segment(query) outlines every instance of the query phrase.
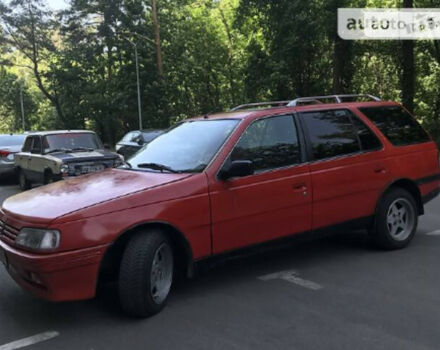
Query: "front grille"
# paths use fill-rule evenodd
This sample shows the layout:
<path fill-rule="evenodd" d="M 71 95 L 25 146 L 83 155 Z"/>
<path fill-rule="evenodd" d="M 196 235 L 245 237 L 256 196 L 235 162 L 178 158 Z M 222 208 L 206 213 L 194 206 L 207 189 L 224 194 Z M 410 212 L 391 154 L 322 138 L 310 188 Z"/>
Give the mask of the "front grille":
<path fill-rule="evenodd" d="M 11 244 L 15 244 L 15 240 L 19 233 L 19 230 L 5 223 L 4 221 L 0 220 L 0 239 L 7 243 Z"/>

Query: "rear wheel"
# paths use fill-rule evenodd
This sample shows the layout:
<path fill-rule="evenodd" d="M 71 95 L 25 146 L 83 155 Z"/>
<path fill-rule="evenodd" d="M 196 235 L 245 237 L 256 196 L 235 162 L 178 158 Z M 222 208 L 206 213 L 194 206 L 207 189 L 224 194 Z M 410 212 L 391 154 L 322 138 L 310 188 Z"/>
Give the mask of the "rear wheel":
<path fill-rule="evenodd" d="M 119 294 L 122 307 L 126 313 L 133 316 L 140 317 L 146 317 L 151 316 L 161 311 L 165 305 L 170 291 L 173 279 L 174 263 L 173 252 L 167 236 L 162 231 L 150 231 L 148 232 L 142 232 L 133 237 L 128 243 L 123 255 L 119 275 Z"/>
<path fill-rule="evenodd" d="M 376 215 L 375 226 L 370 233 L 373 240 L 379 247 L 386 249 L 400 249 L 405 247 L 410 243 L 414 236 L 417 229 L 418 221 L 418 215 L 416 202 L 412 195 L 407 191 L 401 188 L 395 188 L 386 193 L 379 204 L 378 211 Z"/>
<path fill-rule="evenodd" d="M 19 183 L 21 190 L 26 191 L 24 190 L 29 190 L 31 187 L 31 182 L 27 179 L 25 174 L 23 170 L 21 168 L 19 171 Z"/>

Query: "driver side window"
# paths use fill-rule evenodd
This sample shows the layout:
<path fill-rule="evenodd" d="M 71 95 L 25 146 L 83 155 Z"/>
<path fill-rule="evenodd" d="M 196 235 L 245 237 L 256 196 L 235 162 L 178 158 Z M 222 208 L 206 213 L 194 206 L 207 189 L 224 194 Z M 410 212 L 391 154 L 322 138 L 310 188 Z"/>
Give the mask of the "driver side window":
<path fill-rule="evenodd" d="M 230 161 L 245 160 L 251 160 L 254 164 L 254 168 L 256 172 L 261 171 L 284 167 L 301 163 L 301 156 L 296 127 L 292 115 L 271 117 L 255 121 L 254 123 L 249 126 L 236 146 L 231 154 Z"/>

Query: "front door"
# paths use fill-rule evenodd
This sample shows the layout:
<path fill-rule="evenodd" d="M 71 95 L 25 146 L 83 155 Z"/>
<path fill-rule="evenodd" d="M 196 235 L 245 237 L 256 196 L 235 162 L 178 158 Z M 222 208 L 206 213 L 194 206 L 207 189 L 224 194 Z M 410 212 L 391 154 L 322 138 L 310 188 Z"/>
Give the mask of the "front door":
<path fill-rule="evenodd" d="M 249 126 L 233 149 L 225 163 L 238 160 L 251 160 L 255 168 L 255 173 L 249 176 L 231 179 L 224 181 L 217 179 L 210 186 L 212 221 L 213 253 L 219 253 L 297 233 L 310 230 L 311 226 L 311 210 L 312 192 L 310 172 L 302 157 L 296 124 L 293 116 L 289 115 L 262 118 L 255 121 Z"/>

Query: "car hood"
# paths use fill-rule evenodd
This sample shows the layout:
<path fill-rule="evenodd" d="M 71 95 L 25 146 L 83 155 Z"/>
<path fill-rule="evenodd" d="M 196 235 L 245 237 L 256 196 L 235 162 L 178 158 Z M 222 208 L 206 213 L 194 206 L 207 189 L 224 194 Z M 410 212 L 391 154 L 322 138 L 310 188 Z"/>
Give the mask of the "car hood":
<path fill-rule="evenodd" d="M 108 169 L 102 172 L 69 179 L 30 190 L 8 198 L 3 204 L 3 210 L 6 215 L 28 222 L 43 223 L 51 222 L 55 219 L 76 211 L 101 203 L 137 192 L 153 188 L 181 180 L 192 175 L 186 174 L 175 174 L 132 171 L 116 169 Z"/>
<path fill-rule="evenodd" d="M 54 153 L 50 154 L 50 156 L 58 159 L 66 163 L 89 160 L 112 159 L 119 157 L 114 153 L 108 151 L 102 150 L 95 150 L 93 151 L 69 152 L 64 152 Z"/>

